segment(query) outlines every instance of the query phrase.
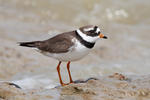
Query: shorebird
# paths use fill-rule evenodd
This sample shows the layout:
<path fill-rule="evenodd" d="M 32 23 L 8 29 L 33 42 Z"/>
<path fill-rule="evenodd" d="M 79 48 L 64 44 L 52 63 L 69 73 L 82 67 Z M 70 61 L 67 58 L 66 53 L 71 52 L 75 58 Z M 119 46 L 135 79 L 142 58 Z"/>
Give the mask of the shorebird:
<path fill-rule="evenodd" d="M 87 25 L 87 26 L 80 27 L 79 29 L 67 32 L 62 33 L 55 36 L 49 39 L 42 41 L 23 42 L 19 42 L 20 46 L 22 46 L 34 48 L 38 49 L 39 52 L 47 56 L 57 59 L 59 62 L 57 66 L 57 70 L 59 78 L 60 83 L 62 86 L 67 85 L 62 80 L 60 72 L 60 66 L 61 62 L 68 62 L 67 65 L 67 69 L 69 76 L 70 82 L 67 84 L 73 83 L 73 82 L 70 71 L 70 63 L 71 61 L 75 61 L 80 59 L 87 55 L 94 46 L 96 42 L 99 38 L 102 38 L 107 39 L 107 37 L 102 34 L 100 28 L 96 27 L 98 26 L 91 25 Z"/>

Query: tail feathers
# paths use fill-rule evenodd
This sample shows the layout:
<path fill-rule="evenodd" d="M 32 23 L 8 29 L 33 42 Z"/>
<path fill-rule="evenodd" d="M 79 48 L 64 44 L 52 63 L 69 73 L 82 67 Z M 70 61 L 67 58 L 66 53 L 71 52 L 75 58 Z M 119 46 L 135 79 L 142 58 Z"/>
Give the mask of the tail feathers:
<path fill-rule="evenodd" d="M 19 42 L 19 45 L 22 46 L 29 47 L 33 47 L 38 48 L 40 43 L 40 41 L 34 41 L 32 42 Z"/>

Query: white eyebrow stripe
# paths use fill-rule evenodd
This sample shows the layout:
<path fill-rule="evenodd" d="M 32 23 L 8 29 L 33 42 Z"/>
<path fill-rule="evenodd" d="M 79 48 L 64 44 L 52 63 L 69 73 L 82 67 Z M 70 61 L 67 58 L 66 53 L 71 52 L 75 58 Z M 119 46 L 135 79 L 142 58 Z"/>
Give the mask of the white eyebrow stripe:
<path fill-rule="evenodd" d="M 85 41 L 93 43 L 94 42 L 99 38 L 99 36 L 95 37 L 93 37 L 89 36 L 85 34 L 80 30 L 78 29 L 76 30 L 77 32 Z"/>
<path fill-rule="evenodd" d="M 93 26 L 92 28 L 85 28 L 84 31 L 87 31 L 85 32 L 92 30 L 94 30 Z"/>

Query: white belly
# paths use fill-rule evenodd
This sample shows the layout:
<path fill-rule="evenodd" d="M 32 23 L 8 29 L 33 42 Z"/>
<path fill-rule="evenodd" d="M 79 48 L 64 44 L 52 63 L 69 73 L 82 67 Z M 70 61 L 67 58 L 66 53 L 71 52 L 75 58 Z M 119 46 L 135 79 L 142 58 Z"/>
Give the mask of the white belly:
<path fill-rule="evenodd" d="M 67 53 L 57 53 L 59 54 L 55 53 L 51 53 L 45 52 L 43 54 L 50 57 L 54 58 L 60 61 L 75 61 L 80 59 L 87 55 L 89 53 L 90 49 L 87 48 L 81 44 L 78 40 L 74 39 L 72 40 L 75 41 L 75 45 L 71 47 Z"/>

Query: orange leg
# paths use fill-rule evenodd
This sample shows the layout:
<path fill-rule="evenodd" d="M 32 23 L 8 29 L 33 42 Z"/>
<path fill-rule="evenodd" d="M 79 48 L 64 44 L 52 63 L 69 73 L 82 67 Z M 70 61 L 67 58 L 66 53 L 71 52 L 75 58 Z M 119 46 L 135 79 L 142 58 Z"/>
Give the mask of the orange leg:
<path fill-rule="evenodd" d="M 63 87 L 64 86 L 68 84 L 64 84 L 61 78 L 60 70 L 60 66 L 61 62 L 60 60 L 57 66 L 57 70 L 59 78 L 60 83 Z"/>
<path fill-rule="evenodd" d="M 70 60 L 67 64 L 67 68 L 70 80 L 70 83 L 74 83 L 73 82 L 70 71 Z"/>

